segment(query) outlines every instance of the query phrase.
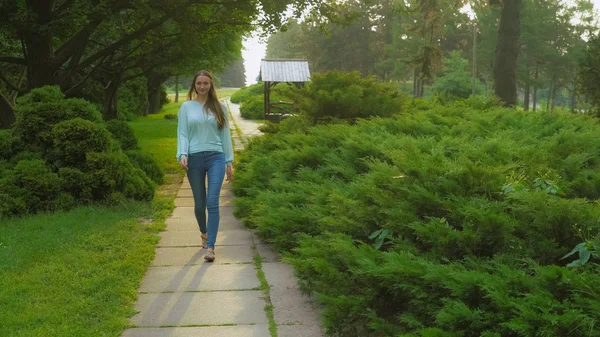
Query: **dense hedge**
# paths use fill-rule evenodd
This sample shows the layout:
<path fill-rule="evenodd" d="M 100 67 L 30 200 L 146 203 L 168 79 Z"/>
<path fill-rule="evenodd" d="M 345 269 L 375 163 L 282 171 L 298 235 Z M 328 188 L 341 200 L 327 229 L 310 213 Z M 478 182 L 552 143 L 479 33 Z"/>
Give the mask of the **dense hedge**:
<path fill-rule="evenodd" d="M 0 217 L 64 209 L 96 201 L 112 203 L 128 198 L 140 200 L 151 200 L 157 183 L 161 183 L 163 174 L 155 160 L 149 155 L 131 150 L 137 148 L 137 142 L 132 129 L 123 121 L 102 122 L 100 113 L 94 105 L 82 99 L 66 99 L 57 87 L 45 87 L 33 90 L 27 95 L 20 98 L 15 110 L 17 119 L 12 131 L 0 137 Z"/>
<path fill-rule="evenodd" d="M 264 95 L 264 86 L 263 81 L 249 86 L 248 87 L 244 87 L 232 94 L 230 98 L 231 102 L 234 103 L 239 104 L 247 100 L 248 98 L 256 96 Z"/>
<path fill-rule="evenodd" d="M 600 336 L 600 295 L 594 287 L 600 282 L 600 269 L 594 260 L 580 269 L 564 268 L 570 259 L 561 260 L 576 244 L 590 239 L 600 231 L 600 209 L 595 201 L 600 197 L 600 124 L 593 118 L 557 113 L 526 113 L 496 107 L 479 99 L 451 106 L 416 109 L 388 118 L 378 118 L 353 124 L 294 128 L 283 123 L 277 133 L 254 139 L 240 156 L 234 188 L 236 195 L 236 214 L 281 250 L 288 251 L 305 291 L 314 292 L 325 306 L 326 327 L 329 333 L 341 336 L 487 336 Z M 488 110 L 472 109 L 473 105 L 486 106 Z"/>

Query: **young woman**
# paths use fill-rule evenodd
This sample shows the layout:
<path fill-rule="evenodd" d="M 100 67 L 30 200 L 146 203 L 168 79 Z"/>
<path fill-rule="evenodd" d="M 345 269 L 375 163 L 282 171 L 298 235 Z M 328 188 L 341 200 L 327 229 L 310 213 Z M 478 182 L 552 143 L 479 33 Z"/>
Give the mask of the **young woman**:
<path fill-rule="evenodd" d="M 193 194 L 195 206 L 195 215 L 201 233 L 202 247 L 208 249 L 204 259 L 209 262 L 215 261 L 215 254 L 214 250 L 219 224 L 219 196 L 225 174 L 229 183 L 233 178 L 233 152 L 227 111 L 225 106 L 219 102 L 211 74 L 203 69 L 195 74 L 188 96 L 188 100 L 181 105 L 178 115 L 178 147 L 177 158 L 182 168 L 186 170 Z M 207 176 L 208 188 L 204 185 Z M 206 218 L 206 210 L 208 210 L 208 222 Z"/>

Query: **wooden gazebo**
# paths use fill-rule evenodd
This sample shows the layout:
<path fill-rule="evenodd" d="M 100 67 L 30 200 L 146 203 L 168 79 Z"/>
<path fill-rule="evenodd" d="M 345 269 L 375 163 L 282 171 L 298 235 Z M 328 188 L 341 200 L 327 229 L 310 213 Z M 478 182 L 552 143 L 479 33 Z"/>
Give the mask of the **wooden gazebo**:
<path fill-rule="evenodd" d="M 260 80 L 264 82 L 264 107 L 265 119 L 274 122 L 279 122 L 284 117 L 285 109 L 281 109 L 281 105 L 287 105 L 292 104 L 287 102 L 271 102 L 270 92 L 272 87 L 282 82 L 293 83 L 298 86 L 302 86 L 306 82 L 310 80 L 310 73 L 307 60 L 301 59 L 261 59 Z"/>

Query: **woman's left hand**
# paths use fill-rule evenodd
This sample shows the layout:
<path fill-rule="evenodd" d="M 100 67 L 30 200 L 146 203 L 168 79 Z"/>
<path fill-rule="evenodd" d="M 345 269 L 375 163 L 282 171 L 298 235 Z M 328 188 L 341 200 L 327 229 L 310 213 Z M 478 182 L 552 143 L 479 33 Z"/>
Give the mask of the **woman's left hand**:
<path fill-rule="evenodd" d="M 231 166 L 227 166 L 226 169 L 226 180 L 227 182 L 231 182 L 233 179 L 233 167 Z"/>

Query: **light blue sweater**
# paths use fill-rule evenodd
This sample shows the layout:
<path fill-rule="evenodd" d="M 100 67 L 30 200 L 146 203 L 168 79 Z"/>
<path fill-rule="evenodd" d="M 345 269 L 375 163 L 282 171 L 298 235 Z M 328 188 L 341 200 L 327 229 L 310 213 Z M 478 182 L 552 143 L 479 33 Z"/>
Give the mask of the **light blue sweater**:
<path fill-rule="evenodd" d="M 206 151 L 212 151 L 223 152 L 228 166 L 232 163 L 234 158 L 228 116 L 228 112 L 225 105 L 221 104 L 225 117 L 225 126 L 219 131 L 213 112 L 209 110 L 208 114 L 204 112 L 204 105 L 194 100 L 183 102 L 180 108 L 178 115 L 178 143 L 177 160 L 180 161 L 183 156 L 188 156 L 188 154 Z"/>

